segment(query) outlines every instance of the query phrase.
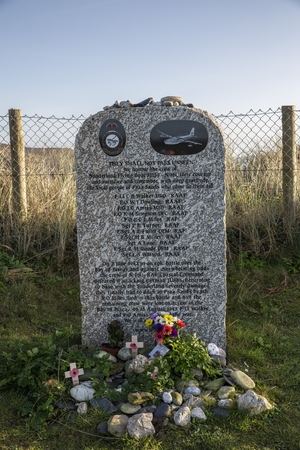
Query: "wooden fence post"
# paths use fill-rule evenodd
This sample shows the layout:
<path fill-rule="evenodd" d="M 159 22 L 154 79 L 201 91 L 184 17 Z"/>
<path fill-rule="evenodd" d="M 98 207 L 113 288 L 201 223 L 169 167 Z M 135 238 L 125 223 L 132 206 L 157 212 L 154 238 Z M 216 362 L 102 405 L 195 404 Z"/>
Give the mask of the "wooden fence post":
<path fill-rule="evenodd" d="M 12 206 L 14 215 L 21 220 L 27 219 L 27 206 L 26 183 L 25 155 L 25 151 L 22 127 L 22 111 L 18 109 L 9 109 L 9 116 L 10 143 L 11 151 L 12 179 Z"/>
<path fill-rule="evenodd" d="M 296 156 L 296 137 L 295 122 L 296 118 L 295 111 L 295 106 L 282 106 L 282 168 L 283 172 L 282 177 L 283 203 L 283 215 L 284 221 L 287 226 L 293 224 L 295 220 L 295 210 L 296 188 L 296 165 L 297 161 Z"/>

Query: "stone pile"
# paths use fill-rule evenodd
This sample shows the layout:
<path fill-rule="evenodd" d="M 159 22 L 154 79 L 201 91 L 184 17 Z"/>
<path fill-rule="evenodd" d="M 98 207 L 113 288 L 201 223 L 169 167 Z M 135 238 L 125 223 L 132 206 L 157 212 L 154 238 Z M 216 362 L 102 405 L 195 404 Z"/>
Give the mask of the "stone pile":
<path fill-rule="evenodd" d="M 105 398 L 94 398 L 95 391 L 92 387 L 91 381 L 84 381 L 80 384 L 71 388 L 70 394 L 76 403 L 72 404 L 57 402 L 56 407 L 73 409 L 77 407 L 78 414 L 85 414 L 89 406 L 93 408 L 99 408 L 111 416 L 108 421 L 102 422 L 97 426 L 98 432 L 103 435 L 109 435 L 121 438 L 127 434 L 137 439 L 154 434 L 158 426 L 166 426 L 171 419 L 178 427 L 185 427 L 193 420 L 206 421 L 208 411 L 218 417 L 228 417 L 234 408 L 246 412 L 250 415 L 256 415 L 273 407 L 267 399 L 254 392 L 255 382 L 245 373 L 240 370 L 234 370 L 224 366 L 220 371 L 220 377 L 210 381 L 204 381 L 202 371 L 194 370 L 195 378 L 188 381 L 177 379 L 174 390 L 170 390 L 154 395 L 150 392 L 129 392 L 126 402 L 114 405 L 111 401 Z M 120 391 L 128 373 L 140 374 L 146 369 L 150 359 L 140 354 L 134 360 L 130 360 L 130 350 L 123 348 L 118 354 L 118 362 L 114 363 L 116 369 L 111 377 L 106 380 L 108 385 Z M 220 349 L 221 356 L 226 357 Z"/>
<path fill-rule="evenodd" d="M 102 109 L 107 110 L 117 108 L 128 108 L 137 107 L 160 106 L 170 106 L 174 107 L 181 106 L 185 106 L 190 108 L 194 108 L 194 105 L 191 103 L 184 103 L 181 97 L 177 96 L 166 96 L 162 98 L 161 97 L 160 101 L 156 101 L 151 97 L 148 98 L 138 103 L 133 104 L 130 100 L 122 101 L 116 100 L 114 104 L 110 106 L 106 106 Z"/>

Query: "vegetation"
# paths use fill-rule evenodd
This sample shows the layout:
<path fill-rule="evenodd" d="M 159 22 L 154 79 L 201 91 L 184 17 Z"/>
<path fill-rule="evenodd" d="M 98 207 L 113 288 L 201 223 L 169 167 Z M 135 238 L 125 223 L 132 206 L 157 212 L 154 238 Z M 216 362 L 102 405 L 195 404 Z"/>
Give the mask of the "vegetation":
<path fill-rule="evenodd" d="M 80 343 L 80 317 L 79 284 L 76 264 L 58 265 L 56 258 L 40 260 L 34 264 L 22 263 L 32 271 L 21 271 L 10 277 L 16 260 L 8 253 L 0 253 L 0 261 L 5 261 L 7 270 L 0 275 L 0 299 L 1 303 L 0 338 L 1 389 L 0 394 L 0 448 L 4 450 L 23 449 L 34 450 L 59 448 L 63 450 L 82 448 L 90 450 L 99 449 L 173 449 L 174 445 L 190 449 L 278 450 L 299 448 L 300 433 L 299 428 L 300 413 L 299 402 L 299 307 L 300 279 L 298 259 L 283 257 L 275 264 L 258 258 L 251 259 L 247 253 L 228 266 L 227 347 L 230 364 L 247 372 L 257 383 L 256 391 L 265 396 L 277 406 L 273 411 L 252 417 L 233 411 L 228 420 L 209 416 L 207 421 L 201 424 L 194 422 L 186 429 L 178 429 L 171 421 L 167 427 L 158 427 L 158 433 L 152 438 L 136 441 L 129 438 L 117 439 L 99 436 L 96 430 L 97 424 L 108 417 L 99 410 L 89 410 L 87 415 L 81 416 L 72 411 L 53 409 L 53 401 L 61 396 L 66 399 L 71 382 L 62 376 L 63 371 L 69 370 L 69 362 L 93 366 L 87 353 L 80 361 L 75 344 Z M 170 365 L 177 362 L 162 359 L 160 367 L 162 388 L 166 386 L 169 378 Z M 41 381 L 45 377 L 50 380 L 58 375 L 59 370 L 59 385 L 46 387 Z M 49 416 L 47 428 L 40 428 L 39 420 Z M 14 380 L 10 377 L 16 367 L 21 375 Z M 96 369 L 104 374 L 109 368 L 105 365 Z M 41 396 L 47 393 L 48 403 L 41 401 Z M 37 414 L 31 414 L 41 406 Z"/>

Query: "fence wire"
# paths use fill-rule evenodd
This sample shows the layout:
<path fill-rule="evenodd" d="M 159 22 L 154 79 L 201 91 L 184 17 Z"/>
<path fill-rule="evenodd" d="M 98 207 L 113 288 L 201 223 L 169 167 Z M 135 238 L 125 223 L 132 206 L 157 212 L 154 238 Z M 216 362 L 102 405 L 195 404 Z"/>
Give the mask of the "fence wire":
<path fill-rule="evenodd" d="M 10 129 L 9 114 L 0 117 L 0 233 L 8 245 L 13 245 L 8 230 L 8 219 L 17 209 L 22 217 L 41 224 L 40 235 L 35 237 L 41 248 L 50 240 L 49 234 L 58 234 L 60 240 L 67 240 L 67 232 L 60 230 L 62 223 L 69 223 L 70 230 L 75 227 L 75 196 L 76 198 L 74 147 L 76 134 L 86 118 L 83 116 L 67 118 L 32 116 L 23 115 Z M 241 229 L 250 214 L 254 215 L 262 209 L 269 214 L 269 220 L 275 220 L 284 213 L 281 207 L 284 194 L 283 172 L 293 179 L 292 193 L 297 199 L 300 193 L 299 184 L 300 110 L 295 110 L 294 131 L 297 149 L 292 156 L 284 162 L 282 155 L 282 108 L 276 110 L 256 111 L 251 110 L 245 114 L 235 114 L 231 112 L 225 115 L 214 116 L 222 128 L 226 150 L 227 227 Z M 12 141 L 18 147 L 24 147 L 23 153 L 13 151 Z M 29 236 L 26 243 L 22 242 L 23 252 L 31 246 Z M 22 129 L 21 137 L 18 129 L 19 125 Z"/>

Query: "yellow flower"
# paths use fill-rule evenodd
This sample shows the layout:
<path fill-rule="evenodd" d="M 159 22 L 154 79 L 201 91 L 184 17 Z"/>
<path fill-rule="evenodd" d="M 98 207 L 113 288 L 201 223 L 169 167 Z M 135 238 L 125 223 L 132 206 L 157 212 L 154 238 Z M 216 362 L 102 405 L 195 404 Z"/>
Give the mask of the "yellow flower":
<path fill-rule="evenodd" d="M 173 320 L 173 316 L 169 314 L 166 314 L 163 316 L 164 318 L 167 322 L 168 323 L 172 322 Z"/>
<path fill-rule="evenodd" d="M 145 321 L 145 325 L 148 327 L 152 325 L 153 321 L 153 320 L 149 318 Z"/>

